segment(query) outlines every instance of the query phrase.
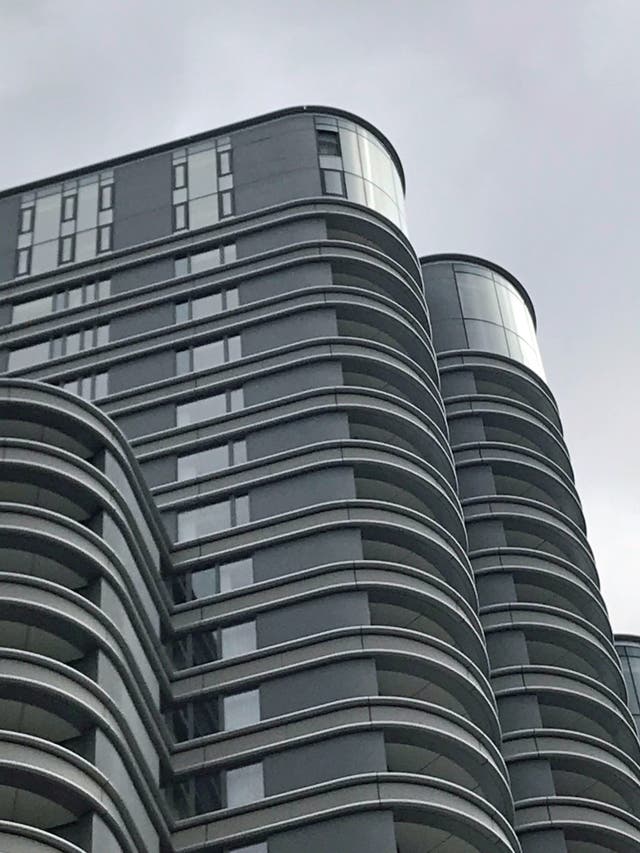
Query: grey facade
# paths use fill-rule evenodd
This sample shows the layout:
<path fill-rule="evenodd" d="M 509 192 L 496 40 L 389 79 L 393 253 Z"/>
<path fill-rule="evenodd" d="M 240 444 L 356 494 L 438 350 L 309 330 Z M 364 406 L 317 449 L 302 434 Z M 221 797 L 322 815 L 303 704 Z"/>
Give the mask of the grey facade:
<path fill-rule="evenodd" d="M 553 399 L 542 377 L 531 304 L 518 282 L 491 263 L 461 256 L 418 258 L 405 234 L 402 166 L 388 141 L 361 118 L 321 107 L 288 110 L 7 192 L 0 196 L 0 403 L 1 649 L 0 847 L 18 852 L 217 853 L 429 853 L 595 853 L 640 851 L 640 750 Z"/>

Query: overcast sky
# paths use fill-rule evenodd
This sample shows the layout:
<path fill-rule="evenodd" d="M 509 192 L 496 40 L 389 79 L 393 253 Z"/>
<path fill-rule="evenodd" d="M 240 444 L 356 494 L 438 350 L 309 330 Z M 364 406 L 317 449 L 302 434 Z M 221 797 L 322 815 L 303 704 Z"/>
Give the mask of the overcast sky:
<path fill-rule="evenodd" d="M 0 187 L 6 187 L 290 105 L 323 104 L 349 109 L 375 123 L 395 144 L 405 167 L 410 236 L 418 254 L 449 251 L 473 253 L 503 264 L 525 284 L 536 306 L 541 347 L 549 381 L 560 409 L 614 630 L 640 633 L 639 465 L 636 450 L 640 405 L 638 361 L 640 140 L 640 4 L 637 0 L 386 0 L 232 0 L 75 0 L 0 0 Z"/>

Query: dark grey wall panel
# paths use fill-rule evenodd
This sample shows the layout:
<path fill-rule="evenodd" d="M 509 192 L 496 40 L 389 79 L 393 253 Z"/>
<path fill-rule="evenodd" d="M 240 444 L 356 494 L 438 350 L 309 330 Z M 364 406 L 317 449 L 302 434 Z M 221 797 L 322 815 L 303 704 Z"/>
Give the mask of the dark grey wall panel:
<path fill-rule="evenodd" d="M 374 696 L 378 694 L 376 670 L 374 661 L 370 659 L 359 659 L 350 661 L 320 665 L 301 672 L 267 681 L 260 687 L 260 705 L 263 719 L 274 717 L 338 700 L 352 698 Z"/>
<path fill-rule="evenodd" d="M 247 437 L 247 449 L 249 458 L 254 459 L 274 454 L 322 441 L 334 439 L 349 438 L 349 425 L 347 415 L 336 412 L 310 416 L 252 432 Z"/>
<path fill-rule="evenodd" d="M 320 195 L 321 189 L 315 130 L 312 116 L 303 115 L 283 118 L 237 132 L 232 135 L 232 143 L 234 158 L 234 176 L 236 211 L 241 214 L 296 199 Z"/>
<path fill-rule="evenodd" d="M 286 791 L 332 780 L 369 772 L 379 772 L 387 769 L 383 733 L 373 731 L 335 737 L 318 743 L 283 751 L 266 757 L 263 763 L 266 795 L 273 795 Z"/>
<path fill-rule="evenodd" d="M 296 243 L 326 238 L 327 232 L 325 220 L 320 218 L 309 218 L 263 229 L 241 236 L 237 242 L 237 256 L 243 258 L 277 248 L 292 248 Z"/>
<path fill-rule="evenodd" d="M 174 403 L 165 403 L 152 408 L 121 415 L 115 415 L 113 419 L 128 439 L 169 429 L 176 426 L 176 407 Z"/>
<path fill-rule="evenodd" d="M 13 278 L 16 267 L 16 254 L 19 223 L 20 194 L 0 199 L 0 282 Z"/>
<path fill-rule="evenodd" d="M 256 619 L 258 646 L 263 647 L 339 628 L 371 624 L 367 592 L 342 592 L 289 606 L 275 609 L 259 615 Z"/>
<path fill-rule="evenodd" d="M 303 311 L 289 316 L 252 326 L 242 331 L 242 349 L 243 355 L 265 352 L 271 349 L 293 343 L 317 339 L 321 337 L 332 337 L 337 335 L 337 323 L 335 310 L 329 309 Z"/>
<path fill-rule="evenodd" d="M 172 258 L 160 258 L 113 273 L 111 281 L 112 294 L 117 294 L 121 293 L 171 278 L 174 274 L 174 264 Z"/>
<path fill-rule="evenodd" d="M 341 365 L 336 362 L 322 362 L 316 364 L 293 368 L 276 374 L 247 381 L 244 385 L 245 402 L 247 406 L 276 399 L 299 392 L 342 385 L 342 374 Z"/>
<path fill-rule="evenodd" d="M 352 468 L 340 467 L 293 476 L 272 484 L 252 488 L 250 493 L 251 515 L 252 521 L 304 507 L 331 501 L 344 500 L 355 497 L 355 485 Z"/>
<path fill-rule="evenodd" d="M 176 480 L 177 466 L 177 458 L 174 454 L 170 456 L 164 456 L 141 463 L 142 472 L 149 487 L 152 487 Z"/>
<path fill-rule="evenodd" d="M 398 850 L 395 837 L 392 812 L 369 811 L 365 814 L 344 815 L 337 819 L 312 823 L 303 828 L 273 835 L 269 837 L 269 853 L 333 853 L 397 853 Z"/>
<path fill-rule="evenodd" d="M 271 273 L 267 273 L 248 280 L 239 285 L 239 297 L 241 304 L 246 304 L 254 301 L 292 292 L 296 290 L 318 286 L 325 287 L 331 285 L 331 267 L 326 261 L 300 264 Z"/>
<path fill-rule="evenodd" d="M 113 239 L 114 248 L 119 249 L 166 236 L 172 233 L 172 203 L 171 194 L 172 176 L 171 153 L 162 153 L 124 164 L 115 168 L 114 234 Z"/>
<path fill-rule="evenodd" d="M 256 581 L 266 580 L 315 566 L 336 562 L 362 559 L 362 547 L 360 531 L 356 529 L 317 533 L 281 544 L 262 548 L 256 551 L 253 556 L 254 574 Z"/>
<path fill-rule="evenodd" d="M 164 303 L 147 308 L 141 308 L 113 318 L 110 322 L 110 340 L 115 341 L 146 332 L 162 328 L 173 324 L 175 319 L 175 309 L 173 303 Z"/>
<path fill-rule="evenodd" d="M 109 393 L 114 393 L 139 387 L 145 384 L 171 377 L 175 372 L 175 353 L 171 350 L 165 350 L 146 356 L 137 357 L 111 367 L 109 373 Z"/>

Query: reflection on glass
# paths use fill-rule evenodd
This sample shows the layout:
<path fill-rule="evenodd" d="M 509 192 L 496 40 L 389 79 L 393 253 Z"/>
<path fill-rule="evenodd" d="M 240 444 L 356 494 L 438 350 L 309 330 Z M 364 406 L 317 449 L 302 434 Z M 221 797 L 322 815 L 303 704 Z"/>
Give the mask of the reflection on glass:
<path fill-rule="evenodd" d="M 260 707 L 259 690 L 256 689 L 223 697 L 224 729 L 228 731 L 237 729 L 252 725 L 260 721 Z"/>
<path fill-rule="evenodd" d="M 218 532 L 231 527 L 231 507 L 229 499 L 217 503 L 181 512 L 177 515 L 178 528 L 178 541 L 185 541 Z"/>
<path fill-rule="evenodd" d="M 224 469 L 229 466 L 229 450 L 227 444 L 221 446 L 213 447 L 200 451 L 182 456 L 178 458 L 178 480 L 183 480 L 192 478 Z"/>
<path fill-rule="evenodd" d="M 177 418 L 177 426 L 185 426 L 218 416 L 226 412 L 226 398 L 225 393 L 198 399 L 177 406 L 176 414 Z"/>
<path fill-rule="evenodd" d="M 228 770 L 226 774 L 227 807 L 231 808 L 255 802 L 264 798 L 264 784 L 262 763 L 255 764 Z"/>

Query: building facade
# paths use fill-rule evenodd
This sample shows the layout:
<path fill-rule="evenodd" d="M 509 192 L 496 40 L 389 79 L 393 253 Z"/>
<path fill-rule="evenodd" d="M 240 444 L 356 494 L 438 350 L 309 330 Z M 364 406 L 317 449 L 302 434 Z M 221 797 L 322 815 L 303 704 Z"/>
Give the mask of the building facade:
<path fill-rule="evenodd" d="M 389 141 L 365 120 L 338 110 L 309 107 L 286 110 L 0 194 L 0 549 L 3 559 L 0 629 L 0 849 L 41 853 L 300 853 L 595 853 L 640 851 L 640 749 L 554 402 L 544 380 L 531 302 L 519 282 L 494 264 L 462 255 L 418 258 L 406 235 L 403 168 Z"/>

